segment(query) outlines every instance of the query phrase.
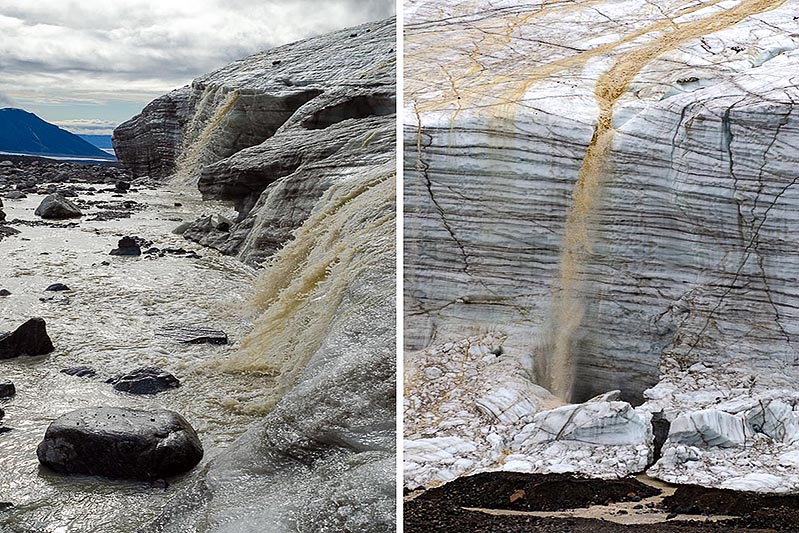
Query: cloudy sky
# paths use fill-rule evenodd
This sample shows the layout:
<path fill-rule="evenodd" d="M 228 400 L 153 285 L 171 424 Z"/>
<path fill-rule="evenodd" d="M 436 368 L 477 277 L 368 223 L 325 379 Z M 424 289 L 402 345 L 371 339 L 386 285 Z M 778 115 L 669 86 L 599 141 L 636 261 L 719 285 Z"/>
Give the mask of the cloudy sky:
<path fill-rule="evenodd" d="M 151 100 L 170 90 L 187 84 L 195 77 L 254 52 L 314 35 L 394 15 L 394 0 L 0 0 L 0 107 L 20 107 L 77 133 L 109 133 L 114 126 L 136 114 Z"/>

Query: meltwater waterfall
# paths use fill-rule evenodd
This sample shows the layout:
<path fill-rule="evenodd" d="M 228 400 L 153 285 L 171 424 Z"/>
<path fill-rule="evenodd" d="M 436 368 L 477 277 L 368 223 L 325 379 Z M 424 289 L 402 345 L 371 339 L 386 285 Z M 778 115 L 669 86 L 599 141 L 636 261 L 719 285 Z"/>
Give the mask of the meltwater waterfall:
<path fill-rule="evenodd" d="M 581 166 L 566 220 L 561 253 L 560 280 L 560 293 L 556 304 L 553 331 L 552 352 L 545 357 L 543 377 L 543 384 L 561 399 L 572 400 L 573 394 L 576 362 L 571 352 L 575 349 L 573 341 L 584 315 L 584 297 L 580 295 L 580 265 L 592 252 L 590 229 L 600 195 L 604 174 L 613 171 L 607 166 L 613 141 L 613 111 L 617 101 L 627 92 L 629 85 L 642 69 L 654 59 L 686 42 L 731 26 L 750 16 L 782 6 L 784 0 L 749 0 L 722 12 L 706 14 L 697 20 L 679 22 L 669 19 L 647 28 L 647 40 L 640 44 L 624 39 L 633 49 L 622 53 L 615 61 L 612 67 L 597 79 L 594 91 L 599 109 L 596 127 Z M 700 5 L 680 11 L 680 16 L 699 10 Z"/>
<path fill-rule="evenodd" d="M 222 124 L 238 101 L 240 96 L 239 91 L 233 90 L 224 95 L 220 101 L 216 103 L 217 89 L 211 89 L 205 91 L 187 128 L 184 138 L 184 146 L 176 164 L 176 181 L 186 185 L 196 185 L 198 174 L 205 164 L 218 161 L 222 157 L 214 156 L 213 144 L 216 136 L 221 135 L 224 130 L 221 129 Z M 207 108 L 212 105 L 216 106 L 212 111 Z M 208 120 L 209 113 L 211 118 Z"/>
<path fill-rule="evenodd" d="M 409 2 L 406 42 L 406 141 L 405 278 L 406 405 L 405 480 L 409 488 L 430 487 L 485 470 L 537 473 L 568 472 L 608 479 L 643 472 L 667 481 L 766 492 L 798 489 L 799 477 L 779 465 L 798 445 L 794 422 L 799 411 L 795 338 L 799 331 L 796 249 L 799 124 L 795 110 L 799 89 L 786 73 L 799 69 L 794 16 L 797 0 L 537 2 L 520 6 L 482 2 L 456 6 L 437 0 Z"/>

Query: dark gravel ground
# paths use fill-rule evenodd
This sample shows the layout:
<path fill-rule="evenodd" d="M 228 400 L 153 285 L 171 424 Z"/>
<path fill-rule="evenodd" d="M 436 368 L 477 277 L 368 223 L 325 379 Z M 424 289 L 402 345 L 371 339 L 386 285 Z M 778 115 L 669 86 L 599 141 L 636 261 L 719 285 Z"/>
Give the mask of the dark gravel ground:
<path fill-rule="evenodd" d="M 459 478 L 439 488 L 430 490 L 421 495 L 417 499 L 445 502 L 452 505 L 463 507 L 510 510 L 519 511 L 554 511 L 587 507 L 594 505 L 614 502 L 637 501 L 661 493 L 658 489 L 644 484 L 633 478 L 627 478 L 616 480 L 600 480 L 581 478 L 560 474 L 542 474 L 536 475 L 507 472 L 477 474 L 469 477 Z"/>
<path fill-rule="evenodd" d="M 662 523 L 624 525 L 600 519 L 509 515 L 499 516 L 464 509 L 469 508 L 521 511 L 564 511 L 598 505 L 635 501 L 657 495 L 659 490 L 631 478 L 613 481 L 579 478 L 566 475 L 548 475 L 501 473 L 489 473 L 459 479 L 439 488 L 432 489 L 404 503 L 404 524 L 406 533 L 423 533 L 446 532 L 471 533 L 573 532 L 577 533 L 654 532 L 726 532 L 730 533 L 799 532 L 799 496 L 770 496 L 689 486 L 680 487 L 674 495 L 664 498 L 659 509 L 665 513 L 703 515 L 726 515 L 740 518 L 719 522 L 698 522 L 670 519 Z"/>
<path fill-rule="evenodd" d="M 752 527 L 770 527 L 780 531 L 799 531 L 799 495 L 769 495 L 720 489 L 712 489 L 695 486 L 682 486 L 672 495 L 664 498 L 662 506 L 670 511 L 685 514 L 722 515 L 740 516 L 738 523 Z"/>

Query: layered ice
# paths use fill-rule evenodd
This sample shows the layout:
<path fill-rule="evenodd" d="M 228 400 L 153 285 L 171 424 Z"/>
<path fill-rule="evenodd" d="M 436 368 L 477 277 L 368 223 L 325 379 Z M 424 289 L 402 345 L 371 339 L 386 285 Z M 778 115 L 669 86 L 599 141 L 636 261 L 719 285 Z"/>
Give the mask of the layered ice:
<path fill-rule="evenodd" d="M 496 383 L 513 382 L 519 375 L 575 405 L 616 388 L 642 418 L 655 414 L 675 431 L 650 473 L 664 479 L 718 486 L 723 483 L 766 491 L 796 490 L 791 471 L 781 463 L 792 457 L 793 395 L 799 379 L 795 341 L 799 326 L 797 311 L 797 153 L 799 124 L 793 111 L 799 92 L 787 73 L 799 71 L 794 0 L 752 0 L 688 3 L 673 1 L 477 3 L 455 6 L 436 0 L 407 1 L 405 132 L 406 136 L 406 367 L 425 366 L 432 350 L 490 331 L 500 338 L 508 360 L 491 378 Z M 464 438 L 477 449 L 452 455 L 476 463 L 464 473 L 508 463 L 501 444 L 473 436 L 501 434 L 494 419 L 472 420 L 458 431 L 443 427 L 414 403 L 418 381 L 407 387 L 408 412 L 422 416 L 426 427 L 405 428 L 411 439 Z M 425 477 L 425 461 L 411 462 L 408 484 L 427 484 L 452 475 Z M 520 453 L 521 461 L 547 463 L 547 456 L 537 448 Z M 470 404 L 481 382 L 454 389 Z M 633 436 L 637 421 L 629 418 L 618 430 Z M 755 405 L 764 398 L 778 402 L 758 412 Z M 616 472 L 638 465 L 631 454 Z M 592 465 L 575 469 L 593 475 L 603 470 Z M 729 406 L 746 403 L 748 416 Z M 612 428 L 615 417 L 596 424 Z M 431 389 L 430 406 L 439 400 Z M 446 407 L 452 394 L 439 398 Z"/>

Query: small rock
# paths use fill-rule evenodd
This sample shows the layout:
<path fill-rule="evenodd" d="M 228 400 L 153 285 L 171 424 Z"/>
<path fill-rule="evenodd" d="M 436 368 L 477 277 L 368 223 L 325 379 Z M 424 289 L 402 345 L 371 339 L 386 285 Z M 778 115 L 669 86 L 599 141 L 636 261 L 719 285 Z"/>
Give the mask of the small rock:
<path fill-rule="evenodd" d="M 0 297 L 3 297 L 10 296 L 12 293 L 6 289 L 0 289 Z"/>
<path fill-rule="evenodd" d="M 123 193 L 127 192 L 130 188 L 130 183 L 123 181 L 117 181 L 115 187 L 115 191 L 118 192 Z"/>
<path fill-rule="evenodd" d="M 57 472 L 68 474 L 95 475 L 119 479 L 156 480 L 176 475 L 190 470 L 202 459 L 203 453 L 202 445 L 195 431 L 187 421 L 177 413 L 165 410 L 148 411 L 135 409 L 107 407 L 81 409 L 65 414 L 51 423 L 37 449 L 37 457 L 42 464 Z"/>
<path fill-rule="evenodd" d="M 55 292 L 68 291 L 70 290 L 68 286 L 62 283 L 56 283 L 48 286 L 45 290 L 46 291 Z"/>
<path fill-rule="evenodd" d="M 44 198 L 39 206 L 35 211 L 35 215 L 39 216 L 45 219 L 61 219 L 81 217 L 82 213 L 76 205 L 59 193 L 54 193 Z"/>
<path fill-rule="evenodd" d="M 16 391 L 15 386 L 11 381 L 0 381 L 0 398 L 7 398 L 15 395 Z"/>
<path fill-rule="evenodd" d="M 83 377 L 92 377 L 96 375 L 96 371 L 90 367 L 86 366 L 76 366 L 63 369 L 59 372 L 70 376 Z"/>
<path fill-rule="evenodd" d="M 6 194 L 5 197 L 7 199 L 15 200 L 27 198 L 26 194 L 20 191 L 11 191 Z"/>
<path fill-rule="evenodd" d="M 157 367 L 144 367 L 132 371 L 124 375 L 110 379 L 106 382 L 113 384 L 115 390 L 126 392 L 133 394 L 150 395 L 165 391 L 179 387 L 180 383 L 178 379 L 172 374 Z"/>
<path fill-rule="evenodd" d="M 6 226 L 0 226 L 0 241 L 2 241 L 4 237 L 7 237 L 17 235 L 21 232 L 20 231 L 10 227 Z"/>
<path fill-rule="evenodd" d="M 0 359 L 5 359 L 17 357 L 22 355 L 35 356 L 47 354 L 54 351 L 54 347 L 46 331 L 46 324 L 43 319 L 37 317 L 29 320 L 22 325 L 13 332 L 9 333 L 0 334 Z"/>
<path fill-rule="evenodd" d="M 141 255 L 141 249 L 136 240 L 128 236 L 126 236 L 118 241 L 118 247 L 110 252 L 110 255 L 123 256 L 137 256 Z"/>

